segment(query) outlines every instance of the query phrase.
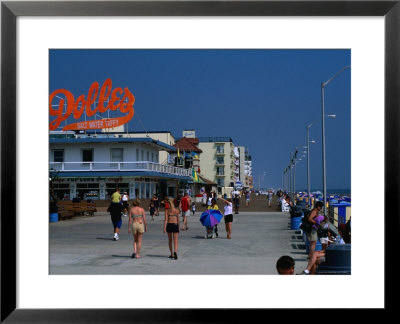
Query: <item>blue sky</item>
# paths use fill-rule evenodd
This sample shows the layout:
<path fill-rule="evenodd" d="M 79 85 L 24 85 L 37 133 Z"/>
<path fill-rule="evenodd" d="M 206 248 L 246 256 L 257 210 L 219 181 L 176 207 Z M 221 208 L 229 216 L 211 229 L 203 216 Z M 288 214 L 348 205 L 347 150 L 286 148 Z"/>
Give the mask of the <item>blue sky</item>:
<path fill-rule="evenodd" d="M 290 155 L 297 146 L 306 145 L 306 126 L 315 121 L 310 130 L 310 138 L 317 142 L 310 147 L 311 189 L 322 189 L 321 99 L 321 82 L 325 82 L 345 66 L 351 65 L 351 50 L 345 50 L 163 50 L 155 50 L 49 50 L 50 68 L 49 93 L 57 89 L 68 89 L 77 97 L 82 94 L 86 95 L 91 84 L 97 80 L 101 85 L 107 77 L 112 79 L 113 87 L 128 87 L 135 97 L 135 114 L 129 125 L 129 131 L 170 131 L 176 138 L 181 137 L 183 129 L 195 129 L 197 137 L 214 136 L 230 136 L 235 145 L 247 147 L 252 157 L 254 186 L 282 188 L 282 173 L 289 163 Z M 327 189 L 350 189 L 351 183 L 351 128 L 351 69 L 346 69 L 325 87 L 325 113 L 337 114 L 335 119 L 326 118 L 326 137 Z M 304 157 L 296 166 L 296 190 L 307 189 L 307 163 Z"/>

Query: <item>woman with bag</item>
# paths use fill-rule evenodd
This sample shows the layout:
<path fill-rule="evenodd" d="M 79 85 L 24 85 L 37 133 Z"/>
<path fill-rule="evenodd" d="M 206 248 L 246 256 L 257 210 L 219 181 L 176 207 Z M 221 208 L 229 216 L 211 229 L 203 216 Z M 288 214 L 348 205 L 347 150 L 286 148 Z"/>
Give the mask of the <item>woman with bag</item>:
<path fill-rule="evenodd" d="M 319 215 L 320 211 L 321 211 L 323 206 L 323 202 L 319 201 L 317 201 L 314 207 L 311 211 L 308 217 L 308 222 L 312 224 L 312 228 L 310 233 L 305 233 L 307 234 L 307 238 L 310 243 L 309 248 L 309 252 L 308 259 L 311 259 L 313 253 L 315 249 L 317 240 L 318 239 L 317 230 L 319 223 L 318 224 L 316 219 Z"/>

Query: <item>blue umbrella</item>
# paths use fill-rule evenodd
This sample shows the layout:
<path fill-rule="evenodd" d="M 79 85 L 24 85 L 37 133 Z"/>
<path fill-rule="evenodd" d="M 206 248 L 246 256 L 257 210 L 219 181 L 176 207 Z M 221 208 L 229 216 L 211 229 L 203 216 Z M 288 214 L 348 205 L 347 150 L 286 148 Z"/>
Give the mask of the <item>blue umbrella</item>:
<path fill-rule="evenodd" d="M 220 222 L 223 216 L 221 212 L 219 210 L 209 209 L 201 214 L 200 219 L 200 221 L 204 227 L 205 226 L 212 227 Z"/>

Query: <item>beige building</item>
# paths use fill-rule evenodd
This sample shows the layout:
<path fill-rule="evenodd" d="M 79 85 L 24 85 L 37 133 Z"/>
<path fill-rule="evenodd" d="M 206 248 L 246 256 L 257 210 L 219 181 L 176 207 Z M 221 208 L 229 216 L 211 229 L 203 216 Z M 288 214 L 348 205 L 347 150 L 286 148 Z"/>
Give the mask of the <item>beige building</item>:
<path fill-rule="evenodd" d="M 219 193 L 223 194 L 230 191 L 234 185 L 235 177 L 235 166 L 234 145 L 230 137 L 199 137 L 199 147 L 202 151 L 200 158 L 200 165 L 201 175 L 217 183 L 218 187 Z"/>

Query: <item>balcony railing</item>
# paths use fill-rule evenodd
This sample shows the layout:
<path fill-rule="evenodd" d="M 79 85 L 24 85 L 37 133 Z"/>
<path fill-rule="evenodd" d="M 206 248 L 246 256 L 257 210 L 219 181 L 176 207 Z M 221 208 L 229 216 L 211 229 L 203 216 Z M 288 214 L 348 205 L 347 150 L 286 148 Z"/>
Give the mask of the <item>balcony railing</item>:
<path fill-rule="evenodd" d="M 145 161 L 137 162 L 50 162 L 50 170 L 53 170 L 57 172 L 85 172 L 89 171 L 93 172 L 104 171 L 151 171 L 169 174 L 184 176 L 191 176 L 191 170 L 186 169 L 163 164 Z"/>

